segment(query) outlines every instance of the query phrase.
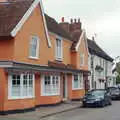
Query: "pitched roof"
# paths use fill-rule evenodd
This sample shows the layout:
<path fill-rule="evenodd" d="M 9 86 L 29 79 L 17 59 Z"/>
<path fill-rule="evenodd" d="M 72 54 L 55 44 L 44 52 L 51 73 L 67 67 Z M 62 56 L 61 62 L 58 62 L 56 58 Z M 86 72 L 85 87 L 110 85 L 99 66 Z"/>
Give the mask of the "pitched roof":
<path fill-rule="evenodd" d="M 63 37 L 69 39 L 67 40 L 72 40 L 72 38 L 69 33 L 62 28 L 56 20 L 46 14 L 45 13 L 46 24 L 47 22 L 47 27 L 49 31 L 57 34 Z"/>
<path fill-rule="evenodd" d="M 112 62 L 113 60 L 113 58 L 112 58 L 104 51 L 97 45 L 95 41 L 88 39 L 87 38 L 89 52 L 92 54 L 94 54 L 107 60 Z"/>
<path fill-rule="evenodd" d="M 22 18 L 26 12 L 29 8 L 30 6 L 33 2 L 33 0 L 19 0 L 21 1 L 16 1 L 10 2 L 12 1 L 6 2 L 0 2 L 0 11 L 3 11 L 1 12 L 0 13 L 0 37 L 7 37 L 11 36 L 11 34 L 10 36 L 11 32 L 18 23 Z"/>

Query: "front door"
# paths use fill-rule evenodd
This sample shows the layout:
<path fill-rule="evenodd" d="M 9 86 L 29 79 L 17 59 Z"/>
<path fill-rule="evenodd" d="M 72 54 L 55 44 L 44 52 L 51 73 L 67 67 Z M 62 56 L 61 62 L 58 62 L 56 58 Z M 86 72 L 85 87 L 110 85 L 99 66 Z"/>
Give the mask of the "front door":
<path fill-rule="evenodd" d="M 67 76 L 65 74 L 63 77 L 63 100 L 67 100 Z"/>

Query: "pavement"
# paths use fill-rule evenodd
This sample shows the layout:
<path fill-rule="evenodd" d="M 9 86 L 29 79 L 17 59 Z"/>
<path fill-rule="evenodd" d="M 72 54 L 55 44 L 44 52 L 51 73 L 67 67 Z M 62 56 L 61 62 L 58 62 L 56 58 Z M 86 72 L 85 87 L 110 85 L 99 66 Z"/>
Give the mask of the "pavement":
<path fill-rule="evenodd" d="M 93 120 L 120 120 L 120 101 L 113 101 L 112 105 L 110 106 L 109 106 L 102 108 L 77 108 L 73 110 L 66 112 L 65 112 L 51 116 L 50 116 L 39 120 L 90 120 L 88 119 Z"/>
<path fill-rule="evenodd" d="M 5 116 L 0 116 L 0 120 L 8 120 L 6 119 L 11 120 L 40 120 L 45 118 L 48 117 L 59 114 L 61 113 L 70 111 L 81 107 L 82 104 L 81 101 L 68 101 L 70 102 L 61 103 L 60 105 L 45 107 L 41 107 L 36 109 L 36 111 L 29 112 L 25 113 L 14 114 L 10 114 Z"/>
<path fill-rule="evenodd" d="M 90 120 L 88 119 L 95 120 L 120 120 L 120 101 L 113 101 L 111 106 L 109 106 L 102 108 L 83 108 L 79 106 L 80 102 L 71 102 L 69 105 L 68 103 L 59 105 L 60 106 L 48 107 L 44 107 L 40 108 L 33 112 L 24 113 L 20 114 L 16 114 L 4 116 L 0 116 L 0 120 Z"/>

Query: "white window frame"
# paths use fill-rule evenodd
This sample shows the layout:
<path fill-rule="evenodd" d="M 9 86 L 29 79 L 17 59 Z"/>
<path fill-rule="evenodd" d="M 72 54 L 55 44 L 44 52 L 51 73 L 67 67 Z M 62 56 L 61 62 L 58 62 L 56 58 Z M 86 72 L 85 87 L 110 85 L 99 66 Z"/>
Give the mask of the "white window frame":
<path fill-rule="evenodd" d="M 39 57 L 39 48 L 40 40 L 38 36 L 31 36 L 30 43 L 29 54 L 29 58 L 34 59 L 38 59 Z M 33 42 L 32 41 L 36 39 L 37 40 L 36 44 L 37 42 L 36 52 L 36 56 L 32 56 L 31 53 L 32 49 L 31 51 L 32 47 L 31 47 Z"/>
<path fill-rule="evenodd" d="M 54 76 L 58 76 L 58 93 L 51 93 L 53 94 L 44 93 L 44 82 L 45 78 L 44 80 L 45 76 L 48 76 L 46 75 L 42 75 L 41 80 L 40 84 L 41 82 L 40 87 L 41 85 L 41 96 L 59 96 L 60 94 L 60 75 L 47 75 L 50 76 L 50 84 L 52 88 L 52 83 L 51 85 L 52 81 L 52 77 Z"/>
<path fill-rule="evenodd" d="M 85 57 L 84 53 L 81 53 L 80 56 L 80 66 L 84 66 L 85 64 Z"/>
<path fill-rule="evenodd" d="M 56 45 L 55 54 L 56 60 L 61 61 L 62 61 L 63 57 L 63 42 L 61 37 L 57 37 L 56 40 Z M 60 41 L 61 45 L 58 49 L 57 43 L 58 39 Z"/>
<path fill-rule="evenodd" d="M 8 76 L 8 99 L 21 99 L 30 98 L 34 98 L 35 96 L 35 75 L 33 74 L 12 74 Z M 34 95 L 24 96 L 23 94 L 24 90 L 23 92 L 23 75 L 32 75 L 33 77 L 32 84 L 33 82 L 33 90 L 32 88 L 33 92 L 32 90 L 33 94 Z M 12 75 L 20 75 L 20 96 L 12 96 Z M 28 78 L 28 80 L 29 80 L 29 79 Z"/>
<path fill-rule="evenodd" d="M 80 74 L 73 74 L 72 77 L 72 90 L 78 90 L 83 89 L 83 84 L 84 86 L 83 79 L 83 74 L 82 73 Z M 78 82 L 79 84 L 78 88 L 75 88 L 74 85 L 74 75 L 78 75 Z M 80 79 L 81 77 L 81 81 Z"/>

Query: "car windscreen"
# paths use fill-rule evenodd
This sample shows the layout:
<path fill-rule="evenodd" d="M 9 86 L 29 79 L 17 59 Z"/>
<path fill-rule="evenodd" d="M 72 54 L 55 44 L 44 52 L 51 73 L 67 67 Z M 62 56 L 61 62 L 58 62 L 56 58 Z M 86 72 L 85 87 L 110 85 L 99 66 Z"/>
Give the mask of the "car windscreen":
<path fill-rule="evenodd" d="M 86 94 L 87 97 L 103 97 L 105 92 L 105 91 L 100 90 L 102 91 L 97 90 L 99 91 L 91 91 Z"/>

